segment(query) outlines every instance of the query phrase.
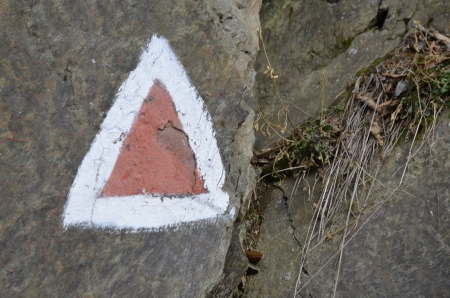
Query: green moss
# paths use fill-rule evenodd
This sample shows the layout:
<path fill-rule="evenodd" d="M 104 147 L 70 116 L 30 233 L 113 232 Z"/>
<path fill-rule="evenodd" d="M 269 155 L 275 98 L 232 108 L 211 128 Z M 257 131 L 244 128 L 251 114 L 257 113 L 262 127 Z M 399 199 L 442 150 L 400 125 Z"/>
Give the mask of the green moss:
<path fill-rule="evenodd" d="M 263 24 L 264 28 L 272 29 L 275 25 L 276 25 L 277 21 L 284 20 L 287 18 L 284 15 L 290 10 L 287 10 L 285 9 L 292 5 L 291 4 L 290 1 L 285 1 L 282 6 L 277 9 L 272 9 L 271 12 L 273 12 L 270 18 Z"/>
<path fill-rule="evenodd" d="M 340 94 L 336 102 L 335 103 L 335 109 L 340 112 L 342 112 L 344 111 L 347 104 L 351 97 L 352 93 L 354 89 L 355 84 L 347 84 L 347 86 L 344 92 Z"/>
<path fill-rule="evenodd" d="M 259 220 L 260 218 L 260 216 L 253 206 L 250 206 L 249 210 L 248 211 L 244 217 L 245 220 Z"/>
<path fill-rule="evenodd" d="M 348 38 L 343 40 L 342 43 L 342 47 L 343 45 L 344 50 L 347 50 L 351 45 L 354 39 L 354 37 L 350 38 Z"/>
<path fill-rule="evenodd" d="M 384 56 L 383 58 L 379 58 L 377 59 L 373 62 L 366 68 L 363 69 L 357 72 L 356 77 L 358 77 L 369 73 L 377 66 L 381 63 L 387 59 Z"/>
<path fill-rule="evenodd" d="M 277 171 L 289 168 L 290 166 L 289 159 L 286 157 L 284 157 L 276 162 L 274 166 L 274 170 Z"/>

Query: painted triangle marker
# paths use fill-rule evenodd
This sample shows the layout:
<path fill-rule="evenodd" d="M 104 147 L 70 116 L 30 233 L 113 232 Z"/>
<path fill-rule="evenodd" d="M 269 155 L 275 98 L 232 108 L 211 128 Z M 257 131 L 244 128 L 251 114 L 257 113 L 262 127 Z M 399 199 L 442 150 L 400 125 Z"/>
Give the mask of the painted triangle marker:
<path fill-rule="evenodd" d="M 149 229 L 214 218 L 223 214 L 228 207 L 229 195 L 221 189 L 226 178 L 209 114 L 202 100 L 190 82 L 182 66 L 164 38 L 153 36 L 148 46 L 143 53 L 137 67 L 119 89 L 114 103 L 103 122 L 99 131 L 79 168 L 71 189 L 63 216 L 63 226 L 127 228 L 135 231 L 142 228 Z"/>
<path fill-rule="evenodd" d="M 107 182 L 102 191 L 102 195 L 106 197 L 133 195 L 152 193 L 172 195 L 197 194 L 206 192 L 196 164 L 193 152 L 174 108 L 172 99 L 161 82 L 156 81 L 142 105 L 138 114 L 128 134 L 123 143 L 117 160 Z"/>

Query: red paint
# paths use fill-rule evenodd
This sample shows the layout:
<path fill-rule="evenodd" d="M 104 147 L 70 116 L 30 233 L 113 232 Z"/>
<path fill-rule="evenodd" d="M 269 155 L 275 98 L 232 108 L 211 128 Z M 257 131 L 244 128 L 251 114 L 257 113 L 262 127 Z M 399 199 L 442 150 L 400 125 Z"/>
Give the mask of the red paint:
<path fill-rule="evenodd" d="M 113 170 L 102 192 L 105 197 L 118 196 L 125 196 L 150 193 L 173 195 L 188 194 L 197 194 L 206 192 L 197 168 L 193 152 L 189 145 L 188 140 L 183 130 L 174 107 L 172 99 L 161 82 L 155 81 L 136 118 L 124 142 Z"/>

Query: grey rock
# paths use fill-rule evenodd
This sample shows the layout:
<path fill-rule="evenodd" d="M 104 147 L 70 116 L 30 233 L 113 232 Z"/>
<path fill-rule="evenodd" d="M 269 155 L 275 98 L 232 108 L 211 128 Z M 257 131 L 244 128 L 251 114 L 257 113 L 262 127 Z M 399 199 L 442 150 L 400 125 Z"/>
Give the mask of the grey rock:
<path fill-rule="evenodd" d="M 449 120 L 444 114 L 436 132 L 435 137 L 422 145 L 418 143 L 412 151 L 417 152 L 408 167 L 401 187 L 397 192 L 391 193 L 401 178 L 405 162 L 408 155 L 410 142 L 395 149 L 389 158 L 384 160 L 378 178 L 379 182 L 375 182 L 369 203 L 358 223 L 358 232 L 345 247 L 344 251 L 336 297 L 446 297 L 450 295 L 449 249 L 450 245 L 450 206 L 448 177 L 450 144 Z M 314 172 L 307 178 L 308 183 L 303 182 L 297 187 L 293 178 L 283 181 L 281 188 L 271 190 L 272 200 L 266 212 L 266 217 L 261 228 L 257 249 L 265 254 L 265 258 L 261 261 L 261 272 L 257 275 L 248 277 L 246 293 L 248 297 L 294 297 L 294 290 L 297 279 L 301 274 L 300 293 L 295 297 L 332 297 L 339 255 L 337 254 L 342 235 L 342 231 L 335 234 L 330 240 L 323 242 L 308 254 L 304 268 L 300 268 L 300 252 L 306 243 L 306 235 L 313 213 L 312 198 L 318 198 L 320 193 L 320 183 L 316 185 L 314 192 L 310 192 L 308 186 L 314 186 Z M 330 230 L 335 231 L 344 226 L 346 219 L 337 217 Z M 275 212 L 277 204 L 285 193 L 286 199 L 286 210 Z M 286 278 L 287 272 L 291 272 L 291 279 Z M 295 242 L 290 231 L 294 232 Z M 312 246 L 316 245 L 318 241 L 313 241 Z"/>
<path fill-rule="evenodd" d="M 299 244 L 289 216 L 285 193 L 279 187 L 270 187 L 267 194 L 270 198 L 270 203 L 267 208 L 264 221 L 261 227 L 257 250 L 264 254 L 264 258 L 257 264 L 260 269 L 259 273 L 253 276 L 248 276 L 246 287 L 245 297 L 283 297 L 292 296 L 295 283 L 292 272 L 297 272 L 298 269 L 296 264 L 298 260 L 299 251 Z M 286 278 L 288 272 L 291 272 L 290 279 Z"/>
<path fill-rule="evenodd" d="M 448 250 L 450 240 L 449 236 L 448 163 L 450 134 L 448 120 L 444 115 L 435 138 L 421 147 L 409 166 L 401 189 L 391 196 L 391 189 L 396 187 L 402 173 L 399 169 L 405 162 L 408 155 L 410 143 L 399 146 L 383 164 L 378 178 L 383 184 L 375 183 L 371 201 L 358 224 L 361 229 L 345 248 L 336 297 L 446 297 L 450 295 L 450 278 Z M 416 19 L 423 25 L 429 25 L 443 32 L 447 32 L 450 5 L 445 1 L 416 1 L 269 1 L 262 4 L 261 17 L 264 39 L 271 63 L 279 77 L 278 86 L 292 122 L 296 125 L 319 114 L 322 104 L 323 73 L 327 79 L 324 93 L 324 107 L 340 99 L 338 95 L 355 79 L 357 73 L 367 68 L 399 45 L 406 34 L 414 31 L 413 23 Z M 307 232 L 314 210 L 311 198 L 319 198 L 320 182 L 311 193 L 307 187 L 314 185 L 314 172 L 310 174 L 302 184 L 297 185 L 295 179 L 285 179 L 279 187 L 271 189 L 272 200 L 266 211 L 266 216 L 260 231 L 261 236 L 256 249 L 264 253 L 260 272 L 246 279 L 246 297 L 293 297 L 297 278 L 301 277 L 300 291 L 296 297 L 332 297 L 338 259 L 336 253 L 339 248 L 342 232 L 317 246 L 307 257 L 304 268 L 300 268 L 300 252 L 305 246 Z M 255 110 L 261 109 L 265 117 L 275 123 L 280 108 L 270 78 L 262 73 L 266 70 L 265 58 L 262 52 L 257 59 L 255 92 L 257 103 Z M 258 149 L 272 146 L 278 137 L 274 134 L 269 138 L 256 134 L 256 145 Z M 334 232 L 344 225 L 343 218 L 338 218 L 331 227 Z M 284 211 L 275 207 L 282 196 L 286 198 Z M 385 20 L 379 19 L 384 12 Z"/>
<path fill-rule="evenodd" d="M 237 286 L 241 278 L 248 268 L 249 267 L 247 258 L 242 247 L 241 241 L 239 235 L 240 230 L 239 227 L 240 223 L 238 220 L 235 224 L 231 241 L 226 258 L 224 270 L 224 277 L 221 282 L 217 284 L 209 296 L 214 298 L 223 297 L 229 297 L 232 292 Z"/>
<path fill-rule="evenodd" d="M 225 189 L 231 196 L 230 207 L 238 211 L 253 187 L 255 174 L 249 165 L 253 140 L 252 126 L 254 98 L 252 92 L 254 77 L 253 64 L 259 47 L 257 37 L 259 0 L 235 1 L 156 1 L 148 2 L 134 1 L 74 2 L 0 1 L 0 18 L 2 41 L 0 45 L 0 197 L 0 258 L 3 268 L 0 274 L 1 296 L 12 297 L 53 296 L 94 296 L 205 297 L 223 279 L 236 273 L 232 270 L 223 270 L 234 226 L 233 221 L 224 219 L 183 226 L 177 230 L 170 228 L 155 232 L 131 233 L 103 230 L 62 229 L 61 217 L 68 193 L 79 166 L 113 101 L 118 88 L 137 64 L 141 51 L 153 34 L 165 36 L 206 105 L 211 116 L 227 177 Z"/>
<path fill-rule="evenodd" d="M 399 45 L 407 32 L 413 30 L 412 25 L 415 19 L 425 25 L 430 24 L 443 32 L 447 30 L 450 7 L 445 1 L 427 1 L 423 0 L 407 1 L 316 1 L 312 0 L 300 1 L 265 1 L 261 10 L 261 25 L 268 56 L 278 78 L 277 83 L 284 104 L 289 111 L 290 121 L 296 126 L 319 114 L 322 106 L 326 107 L 342 99 L 339 95 L 353 82 L 358 72 L 367 68 L 373 63 L 384 57 L 393 49 Z M 265 118 L 274 123 L 278 123 L 278 114 L 284 115 L 271 79 L 265 72 L 267 65 L 265 55 L 261 51 L 255 66 L 257 72 L 255 88 L 256 103 L 254 111 L 261 111 Z M 255 145 L 257 149 L 273 146 L 279 136 L 272 132 L 268 138 L 258 132 Z M 260 126 L 264 122 L 260 119 Z"/>
<path fill-rule="evenodd" d="M 408 168 L 403 184 L 399 191 L 391 195 L 392 191 L 384 186 L 394 188 L 399 181 L 402 171 L 397 171 L 405 162 L 410 143 L 396 149 L 383 166 L 379 178 L 385 186 L 376 183 L 371 205 L 365 212 L 358 226 L 362 228 L 344 250 L 343 263 L 337 289 L 337 297 L 361 296 L 370 297 L 445 297 L 450 295 L 449 266 L 450 260 L 448 256 L 450 241 L 449 233 L 450 223 L 448 210 L 450 205 L 448 175 L 448 145 L 450 141 L 450 135 L 448 131 L 448 119 L 444 119 L 438 129 L 435 141 L 431 144 L 426 144 L 420 150 L 417 145 L 414 150 L 419 150 Z M 327 297 L 331 296 L 336 270 L 335 259 L 300 292 L 304 296 L 310 294 L 314 296 Z M 325 245 L 320 253 L 313 253 L 309 257 L 306 265 L 310 274 L 316 272 L 337 250 L 341 238 L 337 237 Z M 303 275 L 302 279 L 306 282 L 310 278 Z M 374 210 L 381 205 L 380 209 L 374 214 Z"/>
<path fill-rule="evenodd" d="M 403 81 L 399 81 L 397 84 L 394 94 L 396 97 L 400 96 L 403 91 L 405 91 L 408 86 L 407 82 Z"/>
<path fill-rule="evenodd" d="M 249 263 L 248 266 L 247 273 L 248 275 L 255 274 L 259 273 L 260 269 L 255 265 L 251 263 Z"/>

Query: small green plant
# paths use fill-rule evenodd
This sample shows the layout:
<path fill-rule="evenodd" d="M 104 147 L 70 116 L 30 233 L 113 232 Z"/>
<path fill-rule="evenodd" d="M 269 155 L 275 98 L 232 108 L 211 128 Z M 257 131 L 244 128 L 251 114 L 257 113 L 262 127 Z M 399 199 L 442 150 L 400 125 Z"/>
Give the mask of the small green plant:
<path fill-rule="evenodd" d="M 383 160 L 392 153 L 394 146 L 402 139 L 412 141 L 405 166 L 397 187 L 401 186 L 409 162 L 413 155 L 412 149 L 418 139 L 426 140 L 435 130 L 438 115 L 446 106 L 450 108 L 450 53 L 447 46 L 450 42 L 450 38 L 434 31 L 423 28 L 419 22 L 414 22 L 417 31 L 407 37 L 405 43 L 386 57 L 375 60 L 369 67 L 358 72 L 356 82 L 340 96 L 345 99 L 336 108 L 330 109 L 323 108 L 326 80 L 324 71 L 319 82 L 322 88 L 322 108 L 320 116 L 298 127 L 294 127 L 289 137 L 284 136 L 288 123 L 292 125 L 287 108 L 284 106 L 275 83 L 278 76 L 274 75 L 269 62 L 267 71 L 272 79 L 282 108 L 277 124 L 268 122 L 260 111 L 260 117 L 271 131 L 275 131 L 281 137 L 277 145 L 255 156 L 255 165 L 260 160 L 270 172 L 263 171 L 260 180 L 269 175 L 282 179 L 289 173 L 297 176 L 296 184 L 305 177 L 308 168 L 313 167 L 320 168 L 317 172 L 316 181 L 323 180 L 320 197 L 312 202 L 314 213 L 302 258 L 302 269 L 312 240 L 317 237 L 319 243 L 325 239 L 331 239 L 336 232 L 343 230 L 342 243 L 346 243 L 352 223 L 356 223 L 370 200 L 370 196 L 358 191 L 361 186 L 369 187 L 368 194 L 375 184 L 378 169 L 373 173 L 370 168 L 372 158 L 377 155 Z M 330 224 L 336 221 L 344 208 L 347 214 L 345 225 L 333 232 L 329 231 Z M 343 47 L 352 43 L 348 40 L 343 40 Z M 354 216 L 355 220 L 350 223 L 350 216 Z M 334 284 L 337 288 L 338 274 Z M 344 250 L 340 249 L 340 259 Z"/>
<path fill-rule="evenodd" d="M 438 96 L 446 96 L 450 89 L 450 69 L 444 69 L 440 74 L 440 75 L 437 82 L 433 82 L 433 93 Z"/>
<path fill-rule="evenodd" d="M 412 93 L 413 94 L 409 94 L 405 97 L 401 97 L 400 105 L 404 108 L 406 112 L 409 116 L 414 115 L 419 111 L 421 111 L 426 105 L 426 104 L 422 99 L 418 98 L 416 94 Z"/>
<path fill-rule="evenodd" d="M 342 41 L 342 45 L 346 51 L 349 47 L 350 47 L 354 39 L 355 38 L 347 38 Z"/>
<path fill-rule="evenodd" d="M 339 133 L 339 130 L 319 118 L 299 127 L 296 133 L 292 136 L 293 144 L 292 156 L 294 160 L 294 165 L 300 165 L 302 161 L 306 158 L 308 159 L 310 163 L 320 167 L 328 164 L 330 157 L 330 149 L 332 149 L 337 137 Z"/>

